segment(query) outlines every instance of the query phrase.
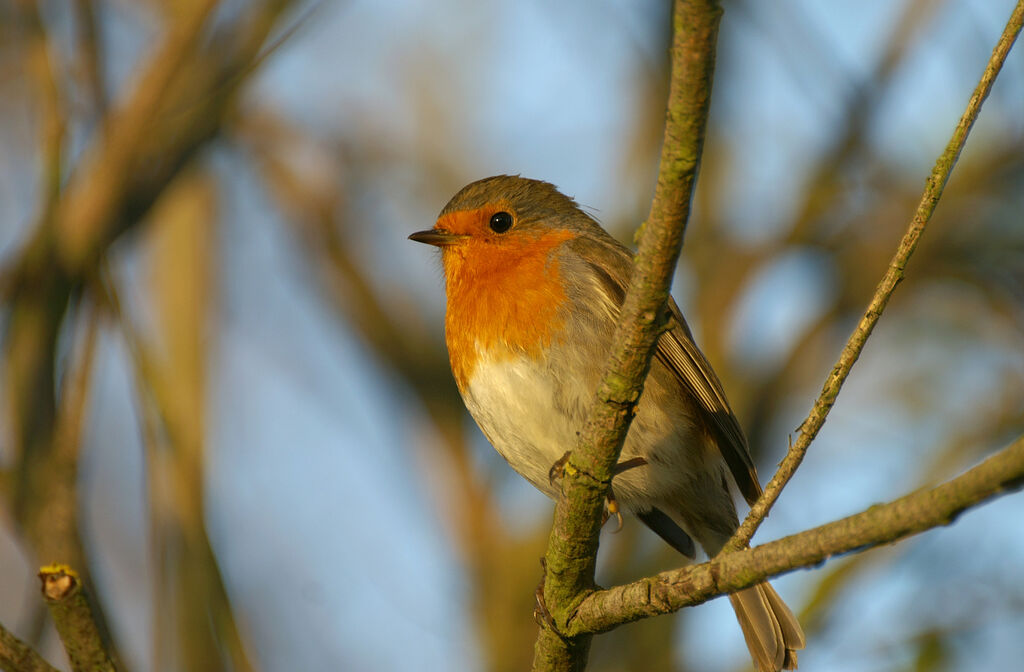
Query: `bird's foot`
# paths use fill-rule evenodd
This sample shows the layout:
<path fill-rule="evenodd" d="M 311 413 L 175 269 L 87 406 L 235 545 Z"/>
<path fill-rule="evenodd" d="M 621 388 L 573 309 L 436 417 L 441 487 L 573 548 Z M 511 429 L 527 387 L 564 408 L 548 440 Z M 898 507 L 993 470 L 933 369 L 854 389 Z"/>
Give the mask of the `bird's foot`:
<path fill-rule="evenodd" d="M 610 485 L 606 498 L 606 505 L 602 521 L 602 527 L 613 515 L 617 520 L 617 526 L 611 533 L 617 533 L 623 529 L 623 517 L 613 490 Z"/>
<path fill-rule="evenodd" d="M 613 533 L 618 533 L 623 527 L 623 517 L 612 487 L 610 484 L 607 498 L 606 496 L 607 504 L 602 522 L 602 526 L 606 521 L 613 516 L 617 518 L 617 526 Z M 646 465 L 647 463 L 646 459 L 642 457 L 636 457 L 617 464 L 614 469 L 615 476 L 630 469 Z"/>
<path fill-rule="evenodd" d="M 548 474 L 549 484 L 554 485 L 557 480 L 561 479 L 565 472 L 571 453 L 571 451 L 567 451 L 550 467 Z"/>

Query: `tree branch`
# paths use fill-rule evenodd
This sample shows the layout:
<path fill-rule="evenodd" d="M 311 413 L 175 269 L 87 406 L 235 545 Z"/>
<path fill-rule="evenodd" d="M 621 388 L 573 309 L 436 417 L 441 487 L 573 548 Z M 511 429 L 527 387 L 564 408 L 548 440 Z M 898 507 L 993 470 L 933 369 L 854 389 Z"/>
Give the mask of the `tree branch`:
<path fill-rule="evenodd" d="M 42 220 L 49 219 L 60 194 L 67 120 L 65 94 L 60 85 L 50 35 L 44 23 L 36 0 L 29 0 L 21 4 L 23 19 L 29 30 L 32 42 L 28 55 L 28 67 L 38 87 L 41 167 L 40 183 Z"/>
<path fill-rule="evenodd" d="M 55 626 L 69 658 L 73 672 L 117 672 L 103 643 L 97 623 L 93 619 L 92 611 L 85 595 L 82 583 L 76 572 L 66 565 L 51 565 L 40 568 L 39 577 L 42 582 L 42 590 Z"/>
<path fill-rule="evenodd" d="M 606 631 L 620 625 L 702 603 L 721 594 L 734 592 L 795 569 L 815 566 L 839 554 L 863 550 L 896 541 L 940 525 L 949 525 L 963 512 L 992 498 L 1021 488 L 1024 484 L 1024 436 L 1012 444 L 961 475 L 932 489 L 916 491 L 886 504 L 873 506 L 860 513 L 750 549 L 719 555 L 705 563 L 666 572 L 625 585 L 592 593 L 581 602 L 564 632 L 570 636 Z"/>
<path fill-rule="evenodd" d="M 721 10 L 715 0 L 677 0 L 675 4 L 671 78 L 664 138 L 657 187 L 648 220 L 642 228 L 635 268 L 624 302 L 603 380 L 579 443 L 565 465 L 561 497 L 557 503 L 545 561 L 544 602 L 557 628 L 568 623 L 576 603 L 593 589 L 596 558 L 605 497 L 650 364 L 653 347 L 667 320 L 666 307 L 671 277 L 678 260 L 699 165 L 712 86 L 716 43 Z M 585 668 L 590 639 L 588 635 L 565 639 L 547 627 L 541 629 L 535 648 L 533 670 L 577 670 Z"/>
<path fill-rule="evenodd" d="M 0 624 L 0 668 L 9 672 L 58 672 L 57 668 L 50 665 L 43 657 L 27 644 L 23 642 Z"/>
<path fill-rule="evenodd" d="M 137 87 L 121 107 L 113 112 L 105 122 L 104 137 L 94 150 L 92 157 L 81 162 L 70 184 L 67 195 L 58 207 L 56 230 L 59 257 L 66 269 L 73 273 L 86 267 L 88 261 L 102 249 L 103 243 L 111 237 L 119 220 L 117 216 L 138 150 L 147 134 L 153 133 L 153 120 L 172 88 L 171 84 L 191 55 L 209 16 L 217 6 L 217 0 L 201 0 L 186 5 L 173 23 L 163 44 L 154 54 Z"/>
<path fill-rule="evenodd" d="M 907 263 L 936 207 L 982 105 L 1024 23 L 1024 0 L 1019 0 L 991 56 L 983 74 L 946 148 L 935 164 L 913 218 L 865 312 L 828 377 L 822 391 L 806 420 L 802 423 L 800 435 L 790 449 L 774 475 L 740 527 L 721 552 L 726 553 L 735 551 L 746 546 L 788 482 L 801 463 L 810 445 L 822 427 L 852 367 L 857 360 L 897 285 L 902 280 Z"/>
<path fill-rule="evenodd" d="M 105 51 L 97 22 L 94 0 L 75 0 L 73 9 L 79 57 L 83 76 L 93 110 L 98 118 L 106 114 L 108 101 L 107 84 L 103 70 Z"/>

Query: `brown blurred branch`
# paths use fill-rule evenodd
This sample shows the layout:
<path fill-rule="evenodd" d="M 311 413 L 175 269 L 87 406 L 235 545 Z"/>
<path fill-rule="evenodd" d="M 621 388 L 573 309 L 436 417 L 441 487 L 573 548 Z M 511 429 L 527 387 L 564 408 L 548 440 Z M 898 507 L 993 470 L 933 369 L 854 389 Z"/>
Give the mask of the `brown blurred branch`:
<path fill-rule="evenodd" d="M 993 52 L 982 76 L 947 146 L 934 167 L 914 216 L 865 313 L 843 350 L 810 414 L 801 427 L 801 433 L 758 500 L 723 552 L 735 551 L 747 545 L 783 489 L 795 472 L 824 422 L 846 378 L 859 356 L 898 283 L 902 280 L 907 263 L 935 209 L 981 107 L 1024 23 L 1024 0 L 1019 0 Z"/>
<path fill-rule="evenodd" d="M 935 0 L 907 0 L 903 6 L 873 72 L 862 82 L 857 83 L 843 111 L 843 118 L 831 143 L 818 159 L 818 164 L 812 171 L 812 180 L 804 189 L 805 196 L 788 237 L 788 241 L 797 241 L 807 236 L 808 229 L 815 225 L 820 217 L 835 205 L 842 170 L 853 156 L 864 147 L 864 137 L 889 84 L 908 52 L 915 43 L 915 35 L 943 5 Z"/>
<path fill-rule="evenodd" d="M 655 197 L 641 234 L 632 277 L 597 397 L 576 449 L 569 456 L 562 482 L 562 496 L 557 500 L 545 563 L 543 599 L 552 623 L 541 628 L 535 648 L 533 670 L 580 670 L 585 667 L 591 639 L 589 633 L 577 632 L 566 638 L 564 626 L 569 625 L 578 604 L 593 588 L 598 542 L 605 502 L 614 469 L 648 371 L 653 348 L 665 324 L 668 290 L 682 244 L 702 150 L 711 92 L 721 8 L 712 0 L 676 0 L 673 17 L 672 71 L 666 114 L 665 131 Z"/>
<path fill-rule="evenodd" d="M 163 44 L 155 51 L 130 97 L 109 115 L 104 124 L 102 140 L 78 166 L 68 188 L 68 193 L 58 208 L 55 229 L 58 257 L 66 269 L 73 273 L 84 269 L 89 261 L 102 250 L 103 244 L 115 233 L 126 188 L 131 184 L 129 174 L 145 136 L 154 132 L 152 124 L 172 88 L 172 81 L 189 60 L 208 17 L 217 5 L 217 0 L 199 0 L 182 4 Z"/>
<path fill-rule="evenodd" d="M 27 25 L 31 41 L 28 55 L 29 67 L 38 87 L 41 106 L 40 122 L 41 132 L 40 143 L 42 160 L 41 191 L 42 204 L 40 210 L 44 221 L 49 218 L 59 196 L 62 174 L 62 162 L 66 123 L 66 114 L 61 88 L 58 81 L 54 60 L 54 49 L 35 0 L 21 0 L 23 20 Z"/>
<path fill-rule="evenodd" d="M 108 95 L 106 82 L 103 70 L 104 64 L 104 50 L 96 20 L 96 9 L 94 0 L 74 0 L 75 23 L 79 45 L 80 62 L 82 71 L 95 113 L 101 117 L 106 114 L 108 105 Z"/>
<path fill-rule="evenodd" d="M 848 237 L 838 241 L 831 221 L 823 221 L 825 214 L 842 208 L 843 179 L 865 146 L 864 138 L 889 85 L 914 42 L 914 37 L 942 4 L 933 0 L 907 0 L 873 71 L 845 98 L 840 120 L 810 169 L 787 233 L 754 249 L 736 245 L 730 237 L 722 235 L 723 226 L 696 226 L 691 242 L 702 254 L 690 256 L 689 261 L 699 269 L 702 279 L 698 299 L 698 312 L 703 322 L 701 345 L 711 363 L 728 360 L 723 350 L 728 343 L 729 318 L 733 313 L 721 306 L 735 306 L 758 272 L 789 249 L 801 245 L 812 245 L 819 250 L 828 250 L 840 266 L 843 254 L 850 254 Z M 824 69 L 835 61 L 823 51 L 832 47 L 815 40 L 821 31 L 807 25 L 801 11 L 795 10 L 795 15 L 782 18 L 786 25 L 785 38 L 778 40 L 780 51 L 788 57 L 792 69 L 807 64 Z M 749 394 L 762 405 L 771 405 L 779 385 L 787 378 L 782 371 Z M 779 14 L 762 3 L 738 3 L 734 6 L 755 21 L 761 12 Z M 852 276 L 839 278 L 841 293 L 854 292 L 863 267 L 858 263 Z M 745 427 L 754 457 L 761 443 L 758 439 L 760 427 L 756 422 Z M 728 380 L 728 369 L 718 370 L 727 389 L 735 390 L 750 378 L 746 371 L 741 380 Z M 833 67 L 823 77 L 833 79 L 841 74 Z M 735 392 L 730 393 L 734 406 L 744 405 Z M 800 347 L 793 347 L 793 357 L 799 360 Z M 885 236 L 885 230 L 875 226 L 880 236 Z M 778 37 L 777 31 L 765 37 Z M 818 324 L 827 324 L 823 316 Z"/>
<path fill-rule="evenodd" d="M 896 541 L 941 525 L 949 525 L 965 510 L 982 504 L 992 498 L 1020 489 L 1024 484 L 1024 436 L 963 474 L 934 488 L 915 492 L 888 503 L 874 506 L 858 514 L 756 547 L 719 555 L 705 563 L 667 572 L 626 585 L 593 593 L 581 602 L 567 626 L 567 634 L 600 632 L 621 624 L 699 604 L 719 595 L 734 592 L 797 568 L 815 566 L 831 557 Z"/>
<path fill-rule="evenodd" d="M 85 595 L 82 581 L 74 570 L 65 565 L 51 565 L 40 568 L 39 574 L 42 584 L 42 591 L 55 626 L 70 660 L 73 672 L 115 672 L 115 667 L 105 646 L 88 600 Z"/>
<path fill-rule="evenodd" d="M 19 639 L 0 624 L 0 668 L 12 672 L 59 672 L 56 668 L 50 665 L 44 658 L 28 645 Z"/>

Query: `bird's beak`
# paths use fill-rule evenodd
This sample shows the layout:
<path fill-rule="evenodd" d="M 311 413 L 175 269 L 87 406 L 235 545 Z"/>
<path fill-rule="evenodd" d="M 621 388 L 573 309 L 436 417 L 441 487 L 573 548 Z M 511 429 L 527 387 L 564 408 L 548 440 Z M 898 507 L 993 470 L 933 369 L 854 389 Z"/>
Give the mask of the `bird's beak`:
<path fill-rule="evenodd" d="M 465 234 L 458 234 L 442 230 L 434 229 L 416 232 L 408 236 L 410 240 L 440 247 L 446 247 L 456 244 L 467 237 Z"/>

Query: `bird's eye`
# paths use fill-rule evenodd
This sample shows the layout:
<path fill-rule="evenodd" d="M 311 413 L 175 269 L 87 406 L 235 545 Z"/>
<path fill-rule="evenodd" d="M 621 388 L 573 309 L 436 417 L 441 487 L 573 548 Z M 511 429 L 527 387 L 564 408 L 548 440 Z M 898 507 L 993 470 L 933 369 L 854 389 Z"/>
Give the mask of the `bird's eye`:
<path fill-rule="evenodd" d="M 513 224 L 513 218 L 511 214 L 504 211 L 500 211 L 491 216 L 489 223 L 489 227 L 496 233 L 503 233 L 509 230 Z"/>

